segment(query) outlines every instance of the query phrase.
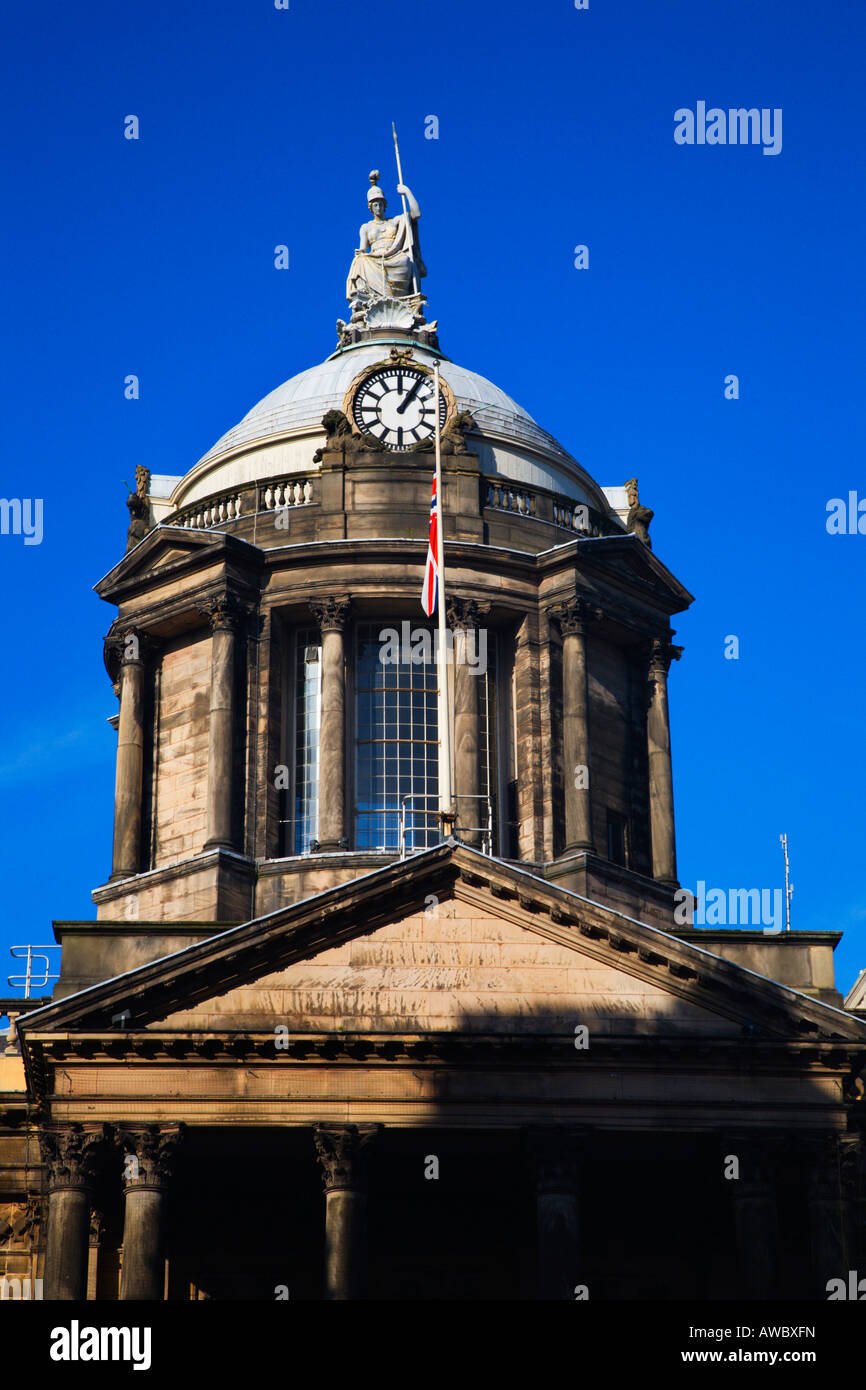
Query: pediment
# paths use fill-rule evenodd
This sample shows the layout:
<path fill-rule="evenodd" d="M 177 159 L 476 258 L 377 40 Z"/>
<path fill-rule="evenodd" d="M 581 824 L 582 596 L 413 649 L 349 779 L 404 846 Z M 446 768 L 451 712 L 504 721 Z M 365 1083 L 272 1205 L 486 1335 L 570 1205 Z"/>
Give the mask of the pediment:
<path fill-rule="evenodd" d="M 693 602 L 693 596 L 651 550 L 633 535 L 624 536 L 593 538 L 580 541 L 580 555 L 599 567 L 629 583 L 647 585 L 664 597 L 671 612 L 681 611 Z"/>
<path fill-rule="evenodd" d="M 449 842 L 217 935 L 30 1014 L 22 1023 L 23 1036 L 62 1031 L 229 1030 L 273 1031 L 276 1022 L 307 1031 L 560 1033 L 582 1023 L 605 1035 L 660 1034 L 781 1038 L 866 1040 L 866 1024 L 845 1013 L 498 860 Z"/>
<path fill-rule="evenodd" d="M 222 532 L 188 530 L 181 527 L 159 525 L 145 537 L 111 570 L 94 587 L 99 596 L 111 602 L 118 602 L 121 596 L 138 582 L 157 571 L 175 570 L 180 573 L 225 555 L 248 561 L 259 555 L 257 548 L 237 537 Z"/>
<path fill-rule="evenodd" d="M 155 1031 L 272 1031 L 277 1020 L 289 1031 L 344 1035 L 348 1031 L 379 1034 L 575 1035 L 575 1029 L 586 1028 L 587 1036 L 686 1035 L 693 1037 L 740 1036 L 741 1025 L 653 981 L 584 951 L 577 943 L 549 940 L 532 926 L 499 913 L 495 899 L 467 898 L 456 885 L 436 903 L 420 906 L 377 928 L 257 979 L 251 980 L 151 1025 Z"/>

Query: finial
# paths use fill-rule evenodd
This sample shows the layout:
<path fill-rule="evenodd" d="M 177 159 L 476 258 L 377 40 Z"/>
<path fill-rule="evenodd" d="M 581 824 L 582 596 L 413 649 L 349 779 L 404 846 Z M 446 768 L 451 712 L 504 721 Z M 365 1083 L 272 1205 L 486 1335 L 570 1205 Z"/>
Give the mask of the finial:
<path fill-rule="evenodd" d="M 379 170 L 371 170 L 369 174 L 369 180 L 371 185 L 375 186 L 378 182 L 380 175 Z"/>

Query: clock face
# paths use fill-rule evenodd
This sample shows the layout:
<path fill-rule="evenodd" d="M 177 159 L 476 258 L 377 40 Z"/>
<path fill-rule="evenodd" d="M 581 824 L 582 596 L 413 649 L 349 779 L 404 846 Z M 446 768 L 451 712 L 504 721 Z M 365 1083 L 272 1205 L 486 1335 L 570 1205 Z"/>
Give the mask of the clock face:
<path fill-rule="evenodd" d="M 356 390 L 352 407 L 354 422 L 363 433 L 372 434 L 391 449 L 402 450 L 433 436 L 435 429 L 434 378 L 412 366 L 393 365 L 379 369 L 366 378 Z M 448 408 L 444 394 L 440 391 L 438 404 L 440 427 L 444 426 Z"/>

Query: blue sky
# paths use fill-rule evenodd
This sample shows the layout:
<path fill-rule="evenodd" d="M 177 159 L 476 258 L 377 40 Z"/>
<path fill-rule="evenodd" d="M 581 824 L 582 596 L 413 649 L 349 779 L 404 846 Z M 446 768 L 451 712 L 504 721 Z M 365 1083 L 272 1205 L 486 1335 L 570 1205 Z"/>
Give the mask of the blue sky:
<path fill-rule="evenodd" d="M 427 290 L 446 354 L 502 385 L 606 485 L 638 475 L 657 553 L 697 597 L 675 626 L 687 652 L 670 677 L 680 873 L 685 886 L 781 886 L 780 830 L 790 835 L 796 928 L 844 929 L 836 976 L 844 990 L 866 964 L 866 896 L 862 885 L 864 537 L 826 534 L 827 500 L 866 490 L 864 455 L 864 176 L 862 72 L 866 11 L 856 0 L 730 0 L 723 8 L 681 0 L 592 0 L 584 13 L 567 0 L 410 6 L 395 1 L 295 0 L 282 12 L 266 0 L 175 4 L 8 7 L 2 21 L 3 262 L 2 496 L 44 498 L 43 544 L 0 536 L 5 616 L 0 802 L 5 915 L 0 931 L 0 993 L 5 987 L 6 944 L 51 941 L 50 919 L 94 917 L 89 892 L 110 873 L 115 701 L 102 666 L 101 641 L 113 614 L 90 590 L 124 550 L 126 486 L 140 462 L 156 472 L 183 473 L 269 389 L 330 353 L 371 167 L 395 196 L 390 121 L 397 120 L 406 179 L 420 200 Z M 752 146 L 677 146 L 673 112 L 698 103 L 783 109 L 783 149 L 773 157 Z M 123 140 L 123 118 L 133 112 L 142 122 L 139 142 Z M 141 400 L 123 400 L 126 374 L 140 375 Z M 274 270 L 275 244 L 289 245 L 291 269 Z M 590 247 L 589 270 L 574 270 L 575 245 Z M 728 373 L 740 377 L 740 400 L 723 398 Z M 739 660 L 724 660 L 727 635 L 740 637 Z M 423 138 L 427 115 L 439 117 L 439 140 Z"/>

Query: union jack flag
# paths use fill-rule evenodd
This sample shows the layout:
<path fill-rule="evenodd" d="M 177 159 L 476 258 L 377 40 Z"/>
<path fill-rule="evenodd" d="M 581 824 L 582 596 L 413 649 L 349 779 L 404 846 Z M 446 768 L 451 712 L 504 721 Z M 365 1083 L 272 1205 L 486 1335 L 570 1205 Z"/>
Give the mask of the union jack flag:
<path fill-rule="evenodd" d="M 438 590 L 438 515 L 436 479 L 434 475 L 432 490 L 429 537 L 424 579 L 421 600 L 424 613 L 430 617 L 436 609 Z"/>

